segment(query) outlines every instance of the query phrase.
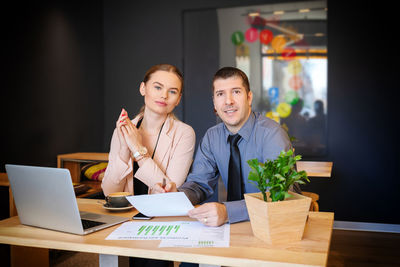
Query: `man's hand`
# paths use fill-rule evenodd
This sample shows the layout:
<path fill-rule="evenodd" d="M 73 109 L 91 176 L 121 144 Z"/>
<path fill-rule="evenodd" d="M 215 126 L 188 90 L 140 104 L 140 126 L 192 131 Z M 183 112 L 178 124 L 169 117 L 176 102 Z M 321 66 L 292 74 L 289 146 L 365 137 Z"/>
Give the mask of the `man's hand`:
<path fill-rule="evenodd" d="M 225 205 L 217 202 L 209 202 L 211 203 L 206 203 L 202 205 L 197 208 L 193 209 L 188 212 L 189 217 L 196 219 L 205 225 L 210 226 L 218 226 L 222 225 L 227 222 L 228 217 Z"/>
<path fill-rule="evenodd" d="M 174 182 L 169 182 L 163 187 L 164 186 L 160 183 L 157 183 L 152 187 L 151 192 L 153 194 L 161 193 L 174 192 L 178 192 L 176 185 Z"/>

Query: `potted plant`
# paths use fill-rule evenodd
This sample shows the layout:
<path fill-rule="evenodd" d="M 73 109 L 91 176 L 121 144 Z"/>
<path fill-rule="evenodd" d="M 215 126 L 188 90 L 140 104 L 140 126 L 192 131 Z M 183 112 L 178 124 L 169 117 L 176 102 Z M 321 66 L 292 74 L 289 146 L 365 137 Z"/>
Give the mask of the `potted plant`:
<path fill-rule="evenodd" d="M 309 180 L 305 171 L 296 172 L 296 161 L 302 159 L 300 155 L 294 156 L 292 150 L 285 152 L 283 150 L 275 160 L 268 160 L 264 164 L 257 159 L 247 160 L 251 170 L 247 179 L 256 186 L 261 192 L 255 193 L 245 194 L 245 199 L 253 232 L 255 236 L 270 244 L 291 242 L 301 240 L 304 230 L 311 202 L 311 198 L 289 191 L 292 185 L 295 183 L 303 184 Z"/>

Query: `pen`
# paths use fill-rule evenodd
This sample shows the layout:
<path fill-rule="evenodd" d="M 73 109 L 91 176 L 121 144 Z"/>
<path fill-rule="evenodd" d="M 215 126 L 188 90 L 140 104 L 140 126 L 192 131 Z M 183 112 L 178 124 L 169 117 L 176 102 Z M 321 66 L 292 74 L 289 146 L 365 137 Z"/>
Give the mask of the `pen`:
<path fill-rule="evenodd" d="M 163 178 L 162 187 L 165 188 L 166 184 L 166 180 L 167 179 Z"/>

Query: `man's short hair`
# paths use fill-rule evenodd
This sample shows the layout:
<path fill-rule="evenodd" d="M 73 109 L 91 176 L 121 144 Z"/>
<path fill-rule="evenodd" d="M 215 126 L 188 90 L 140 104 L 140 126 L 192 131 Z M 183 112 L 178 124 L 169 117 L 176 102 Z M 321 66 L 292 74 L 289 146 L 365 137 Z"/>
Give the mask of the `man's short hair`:
<path fill-rule="evenodd" d="M 213 92 L 214 90 L 214 82 L 218 79 L 227 79 L 233 77 L 237 77 L 242 79 L 243 86 L 245 87 L 247 93 L 251 92 L 250 91 L 250 87 L 249 82 L 247 75 L 244 72 L 237 68 L 233 67 L 223 67 L 216 72 L 213 78 L 212 82 Z"/>

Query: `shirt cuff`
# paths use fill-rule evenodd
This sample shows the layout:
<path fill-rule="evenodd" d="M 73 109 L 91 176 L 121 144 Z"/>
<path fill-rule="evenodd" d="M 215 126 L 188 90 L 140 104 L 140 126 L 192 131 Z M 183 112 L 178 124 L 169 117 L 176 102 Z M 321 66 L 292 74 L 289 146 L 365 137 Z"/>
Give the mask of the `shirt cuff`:
<path fill-rule="evenodd" d="M 200 203 L 205 200 L 205 195 L 203 191 L 201 189 L 199 185 L 193 182 L 185 182 L 184 184 L 177 189 L 180 192 L 184 192 L 193 205 L 196 205 Z"/>
<path fill-rule="evenodd" d="M 249 217 L 245 200 L 237 200 L 239 201 L 235 201 L 223 202 L 223 203 L 226 207 L 229 223 L 235 223 L 243 221 L 248 221 Z"/>

